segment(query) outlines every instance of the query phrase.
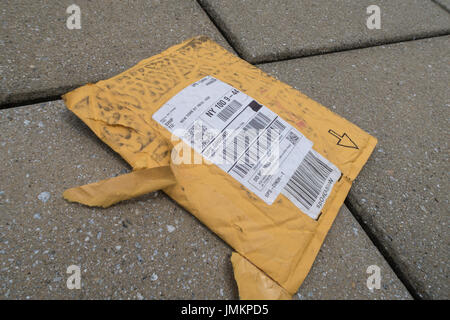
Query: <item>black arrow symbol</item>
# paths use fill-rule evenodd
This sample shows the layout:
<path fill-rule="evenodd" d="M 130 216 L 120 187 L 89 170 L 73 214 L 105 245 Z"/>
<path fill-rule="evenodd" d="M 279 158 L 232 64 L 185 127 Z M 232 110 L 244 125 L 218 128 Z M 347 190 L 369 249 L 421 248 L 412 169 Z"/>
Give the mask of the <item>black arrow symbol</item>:
<path fill-rule="evenodd" d="M 352 148 L 359 149 L 357 145 L 350 139 L 346 133 L 343 133 L 343 135 L 340 135 L 331 129 L 328 132 L 332 135 L 338 139 L 337 145 L 349 148 Z"/>

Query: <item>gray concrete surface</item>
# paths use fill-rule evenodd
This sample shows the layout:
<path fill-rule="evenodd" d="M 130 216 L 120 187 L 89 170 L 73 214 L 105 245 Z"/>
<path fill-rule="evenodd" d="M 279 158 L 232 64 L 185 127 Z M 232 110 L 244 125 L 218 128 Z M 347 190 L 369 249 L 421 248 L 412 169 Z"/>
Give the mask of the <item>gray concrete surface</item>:
<path fill-rule="evenodd" d="M 279 1 L 263 0 L 231 0 L 227 1 L 215 0 L 198 0 L 231 41 L 235 49 L 247 60 L 253 63 L 264 62 L 341 50 L 364 47 L 389 42 L 396 42 L 404 40 L 450 33 L 450 15 L 437 4 L 429 0 L 340 0 L 336 1 L 322 0 L 311 1 L 307 0 L 283 0 Z M 365 9 L 370 5 L 378 5 L 381 10 L 381 30 L 369 30 L 365 22 L 369 16 Z"/>
<path fill-rule="evenodd" d="M 79 119 L 66 109 L 61 101 L 0 110 L 0 224 L 0 299 L 54 299 L 58 298 L 109 299 L 237 299 L 238 295 L 230 260 L 231 249 L 197 220 L 159 191 L 106 209 L 90 208 L 62 200 L 62 192 L 67 188 L 126 173 L 129 167 L 91 132 Z M 345 207 L 338 216 L 313 267 L 295 299 L 409 299 L 409 294 Z M 82 290 L 68 290 L 66 286 L 68 265 L 80 265 L 82 272 Z M 366 268 L 374 263 L 381 268 L 381 289 L 370 291 L 366 286 Z"/>
<path fill-rule="evenodd" d="M 143 59 L 159 53 L 169 47 L 196 35 L 207 35 L 227 48 L 231 49 L 195 0 L 110 1 L 66 0 L 59 1 L 41 0 L 8 0 L 0 2 L 0 106 L 56 96 L 78 86 L 110 77 L 127 69 Z M 77 4 L 81 11 L 81 30 L 69 30 L 65 24 L 70 15 L 65 10 L 73 3 Z"/>
<path fill-rule="evenodd" d="M 449 209 L 449 148 L 448 144 L 450 92 L 448 88 L 450 76 L 450 37 L 446 36 L 385 46 L 349 51 L 262 65 L 262 69 L 295 87 L 301 91 L 364 129 L 379 139 L 377 147 L 355 182 L 349 194 L 349 202 L 397 265 L 400 270 L 422 298 L 446 299 L 450 297 L 449 267 L 450 239 L 448 229 Z"/>

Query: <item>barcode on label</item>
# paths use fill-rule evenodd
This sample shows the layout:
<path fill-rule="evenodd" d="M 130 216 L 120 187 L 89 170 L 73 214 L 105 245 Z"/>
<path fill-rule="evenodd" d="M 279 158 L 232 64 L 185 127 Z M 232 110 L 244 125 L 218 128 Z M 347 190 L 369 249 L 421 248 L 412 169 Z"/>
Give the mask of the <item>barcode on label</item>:
<path fill-rule="evenodd" d="M 291 196 L 304 206 L 305 208 L 309 210 L 318 198 L 333 169 L 329 166 L 311 151 L 309 151 L 296 170 L 286 185 L 284 190 Z"/>
<path fill-rule="evenodd" d="M 267 151 L 264 147 L 257 142 L 256 149 L 252 147 L 248 148 L 250 143 L 257 137 L 260 131 L 264 129 L 270 123 L 271 119 L 262 113 L 258 113 L 244 128 L 234 139 L 233 150 L 236 155 L 242 154 L 245 150 L 245 155 L 236 163 L 232 170 L 236 174 L 243 178 L 260 158 L 262 153 Z"/>
<path fill-rule="evenodd" d="M 225 109 L 224 109 L 218 113 L 218 117 L 224 122 L 228 121 L 228 120 L 242 105 L 242 104 L 235 100 L 233 100 L 227 105 Z"/>
<path fill-rule="evenodd" d="M 244 129 L 244 131 L 252 129 L 261 130 L 265 128 L 269 123 L 270 122 L 270 118 L 264 114 L 262 113 L 258 113 L 246 126 Z"/>

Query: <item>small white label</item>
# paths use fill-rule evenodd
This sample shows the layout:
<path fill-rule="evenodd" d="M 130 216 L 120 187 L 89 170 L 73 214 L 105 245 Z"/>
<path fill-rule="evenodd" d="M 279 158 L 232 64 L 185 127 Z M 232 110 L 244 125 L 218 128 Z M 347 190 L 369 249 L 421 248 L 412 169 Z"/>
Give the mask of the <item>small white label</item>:
<path fill-rule="evenodd" d="M 281 192 L 301 210 L 314 219 L 318 217 L 323 206 L 334 184 L 340 178 L 340 171 L 326 159 L 312 149 L 313 143 L 275 113 L 241 91 L 211 76 L 207 76 L 185 88 L 166 103 L 153 115 L 153 119 L 159 123 L 194 149 L 198 153 L 230 175 L 270 206 Z"/>

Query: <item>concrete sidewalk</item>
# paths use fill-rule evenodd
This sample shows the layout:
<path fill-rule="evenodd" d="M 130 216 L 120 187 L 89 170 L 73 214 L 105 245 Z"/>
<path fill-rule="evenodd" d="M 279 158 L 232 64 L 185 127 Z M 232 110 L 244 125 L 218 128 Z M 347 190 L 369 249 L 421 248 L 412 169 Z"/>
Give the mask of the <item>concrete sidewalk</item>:
<path fill-rule="evenodd" d="M 38 0 L 3 1 L 0 5 L 0 33 L 2 37 L 0 44 L 0 107 L 20 104 L 26 101 L 56 97 L 88 82 L 94 82 L 111 77 L 131 67 L 141 60 L 156 54 L 191 37 L 203 34 L 215 40 L 226 48 L 233 51 L 195 0 L 133 1 L 110 1 L 112 2 L 80 0 L 76 2 L 81 12 L 81 30 L 71 30 L 66 27 L 66 21 L 69 16 L 65 10 L 75 1 L 71 0 L 56 1 Z"/>
<path fill-rule="evenodd" d="M 140 61 L 190 37 L 203 34 L 270 74 L 291 85 L 378 138 L 379 144 L 353 186 L 310 272 L 295 299 L 404 299 L 419 298 L 448 299 L 450 295 L 449 271 L 448 194 L 448 119 L 450 67 L 450 17 L 448 0 L 359 1 L 355 0 L 325 1 L 243 1 L 187 0 L 112 2 L 77 0 L 82 16 L 81 30 L 68 30 L 66 9 L 74 1 L 64 0 L 60 2 L 21 0 L 0 3 L 0 110 L 0 172 L 0 297 L 4 299 L 71 298 L 102 299 L 237 299 L 238 295 L 230 261 L 231 248 L 160 191 L 104 209 L 90 208 L 64 201 L 61 194 L 65 189 L 125 173 L 130 168 L 65 107 L 59 96 L 72 88 L 113 76 Z M 65 285 L 67 267 L 73 264 L 82 265 L 83 290 L 68 290 Z M 367 30 L 366 23 L 368 4 L 377 4 L 382 12 L 381 30 Z M 382 289 L 368 290 L 366 267 L 378 264 L 382 273 Z"/>

